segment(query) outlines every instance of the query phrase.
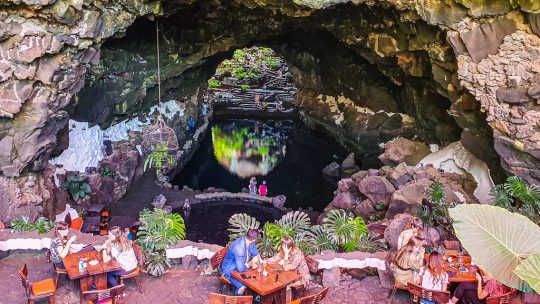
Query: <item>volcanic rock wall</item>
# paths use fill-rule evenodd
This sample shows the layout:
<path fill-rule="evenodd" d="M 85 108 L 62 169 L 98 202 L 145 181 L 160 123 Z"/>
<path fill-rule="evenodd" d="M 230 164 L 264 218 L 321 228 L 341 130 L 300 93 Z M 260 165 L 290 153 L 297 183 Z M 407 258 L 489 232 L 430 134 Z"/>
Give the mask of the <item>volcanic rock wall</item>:
<path fill-rule="evenodd" d="M 257 43 L 270 45 L 283 56 L 292 67 L 297 85 L 304 96 L 344 96 L 361 107 L 407 114 L 415 118 L 416 131 L 428 142 L 450 142 L 452 137 L 460 136 L 465 147 L 495 167 L 500 155 L 504 169 L 533 183 L 540 182 L 539 94 L 540 70 L 539 66 L 540 2 L 533 0 L 496 0 L 492 1 L 452 0 L 433 1 L 419 0 L 326 0 L 279 0 L 275 1 L 237 0 L 207 1 L 188 0 L 138 1 L 120 0 L 9 0 L 0 2 L 0 171 L 2 176 L 0 191 L 9 192 L 13 184 L 25 184 L 8 178 L 42 171 L 51 155 L 56 155 L 65 148 L 66 124 L 71 113 L 83 120 L 109 124 L 117 114 L 128 116 L 150 106 L 155 94 L 156 77 L 151 77 L 153 64 L 151 57 L 137 58 L 136 50 L 113 44 L 105 45 L 105 59 L 99 66 L 102 42 L 124 35 L 125 31 L 138 17 L 160 15 L 165 38 L 164 75 L 171 88 L 205 80 L 214 65 L 236 48 Z M 83 88 L 88 73 L 86 92 L 108 92 L 114 97 L 105 97 L 98 94 L 76 95 Z M 81 115 L 83 108 L 75 109 L 76 103 L 94 110 L 91 118 Z M 126 49 L 118 55 L 125 66 L 115 65 L 114 49 Z M 11 196 L 2 196 L 1 205 L 17 204 Z M 108 99 L 106 106 L 96 109 L 91 103 Z M 111 74 L 116 83 L 105 90 Z M 323 52 L 324 48 L 333 50 L 335 57 Z M 315 42 L 312 37 L 330 37 Z M 303 103 L 309 112 L 311 101 Z M 134 56 L 131 60 L 124 60 L 129 53 Z M 143 68 L 141 73 L 126 73 Z M 32 174 L 39 179 L 42 173 Z"/>

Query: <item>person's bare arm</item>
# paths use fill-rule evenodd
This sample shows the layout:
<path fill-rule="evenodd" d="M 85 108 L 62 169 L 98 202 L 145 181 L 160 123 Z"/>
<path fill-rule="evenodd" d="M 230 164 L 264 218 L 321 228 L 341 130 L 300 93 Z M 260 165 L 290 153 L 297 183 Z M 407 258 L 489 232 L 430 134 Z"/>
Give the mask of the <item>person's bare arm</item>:
<path fill-rule="evenodd" d="M 487 298 L 489 294 L 488 291 L 482 288 L 482 277 L 477 273 L 476 275 L 478 284 L 477 285 L 477 295 L 480 300 Z"/>
<path fill-rule="evenodd" d="M 57 252 L 58 250 L 58 253 L 61 258 L 65 258 L 70 252 L 70 248 L 72 243 L 76 240 L 76 236 L 72 236 L 67 242 L 64 246 L 59 246 Z"/>

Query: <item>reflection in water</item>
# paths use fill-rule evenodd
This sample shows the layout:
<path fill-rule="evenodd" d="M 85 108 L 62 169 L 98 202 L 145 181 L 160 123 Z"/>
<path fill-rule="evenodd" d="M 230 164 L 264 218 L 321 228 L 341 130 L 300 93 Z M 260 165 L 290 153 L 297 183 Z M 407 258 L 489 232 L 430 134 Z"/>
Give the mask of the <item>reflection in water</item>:
<path fill-rule="evenodd" d="M 286 155 L 286 143 L 291 127 L 276 126 L 275 122 L 269 123 L 242 121 L 234 121 L 231 123 L 220 123 L 212 128 L 212 141 L 214 156 L 219 163 L 228 170 L 241 178 L 245 178 L 253 176 L 263 176 L 268 174 Z"/>
<path fill-rule="evenodd" d="M 332 200 L 337 180 L 327 180 L 320 170 L 333 161 L 342 162 L 348 153 L 333 138 L 315 130 L 307 128 L 300 120 L 261 121 L 234 119 L 222 119 L 214 118 L 211 127 L 212 132 L 208 132 L 197 151 L 189 162 L 172 181 L 173 185 L 184 186 L 201 190 L 211 187 L 221 188 L 233 192 L 240 192 L 243 188 L 248 187 L 250 177 L 258 175 L 257 182 L 266 181 L 269 196 L 284 195 L 288 198 L 284 206 L 295 209 L 312 207 L 316 210 L 322 210 Z M 361 163 L 360 168 L 381 167 L 378 163 Z M 194 217 L 196 213 L 193 209 L 189 216 Z M 379 148 L 373 147 L 374 152 Z"/>

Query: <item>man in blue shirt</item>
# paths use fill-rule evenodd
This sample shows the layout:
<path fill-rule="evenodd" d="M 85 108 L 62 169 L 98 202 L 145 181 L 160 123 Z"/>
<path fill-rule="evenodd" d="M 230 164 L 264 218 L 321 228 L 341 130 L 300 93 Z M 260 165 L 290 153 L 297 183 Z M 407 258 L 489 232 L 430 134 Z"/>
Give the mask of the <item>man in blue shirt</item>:
<path fill-rule="evenodd" d="M 221 267 L 221 272 L 236 288 L 236 294 L 240 295 L 244 294 L 246 287 L 244 284 L 231 276 L 231 272 L 236 271 L 241 272 L 245 272 L 251 267 L 255 269 L 259 260 L 259 254 L 257 250 L 255 242 L 259 238 L 259 233 L 257 229 L 250 229 L 246 235 L 237 239 L 230 244 Z"/>

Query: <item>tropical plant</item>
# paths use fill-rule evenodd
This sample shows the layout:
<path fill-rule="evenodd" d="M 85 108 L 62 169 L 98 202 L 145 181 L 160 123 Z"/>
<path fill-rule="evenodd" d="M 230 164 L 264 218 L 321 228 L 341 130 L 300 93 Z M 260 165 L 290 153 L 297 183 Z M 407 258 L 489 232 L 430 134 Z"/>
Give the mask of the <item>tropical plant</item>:
<path fill-rule="evenodd" d="M 11 224 L 13 232 L 26 232 L 37 231 L 41 234 L 47 233 L 54 228 L 55 224 L 47 219 L 43 217 L 38 218 L 34 224 L 30 223 L 29 217 L 25 216 L 20 217 L 22 218 L 16 218 L 12 220 Z"/>
<path fill-rule="evenodd" d="M 540 187 L 533 185 L 529 185 L 523 180 L 515 176 L 509 176 L 505 182 L 505 183 L 497 185 L 491 189 L 491 195 L 494 199 L 494 203 L 495 205 L 509 210 L 514 212 L 518 212 L 527 217 L 536 223 L 540 223 Z"/>
<path fill-rule="evenodd" d="M 229 236 L 230 240 L 233 240 L 244 235 L 251 229 L 259 229 L 260 223 L 253 217 L 249 215 L 244 213 L 235 214 L 229 218 Z"/>
<path fill-rule="evenodd" d="M 355 245 L 354 251 L 355 250 L 368 253 L 372 253 L 384 251 L 388 251 L 388 245 L 384 239 L 380 239 L 378 234 L 372 233 L 368 233 L 359 237 Z"/>
<path fill-rule="evenodd" d="M 452 208 L 457 205 L 455 202 L 446 202 L 446 197 L 443 184 L 439 182 L 433 182 L 430 186 L 427 194 L 428 202 L 423 202 L 421 206 L 414 210 L 414 215 L 421 219 L 424 224 L 430 226 L 439 226 L 451 233 L 453 233 L 452 228 L 452 220 L 449 214 L 449 208 Z"/>
<path fill-rule="evenodd" d="M 507 286 L 524 291 L 530 291 L 530 287 L 538 287 L 538 276 L 536 276 L 539 266 L 537 255 L 540 253 L 540 227 L 524 216 L 496 206 L 472 204 L 463 204 L 450 209 L 450 214 L 454 221 L 453 225 L 457 236 L 463 246 L 477 264 L 481 266 L 497 280 Z"/>
<path fill-rule="evenodd" d="M 156 169 L 156 175 L 167 165 L 174 165 L 175 161 L 173 156 L 169 154 L 168 148 L 168 144 L 159 144 L 154 146 L 153 150 L 147 157 L 144 164 L 143 171 L 146 172 L 146 170 L 152 167 Z"/>
<path fill-rule="evenodd" d="M 331 210 L 323 222 L 323 225 L 316 225 L 312 226 L 309 217 L 306 213 L 299 211 L 294 211 L 287 213 L 273 223 L 267 222 L 263 227 L 260 238 L 257 243 L 258 251 L 264 256 L 271 256 L 279 249 L 280 241 L 284 236 L 288 236 L 292 238 L 295 244 L 306 254 L 316 254 L 323 250 L 336 250 L 341 246 L 347 251 L 352 251 L 357 250 L 356 246 L 361 236 L 367 233 L 367 228 L 364 222 L 361 218 L 348 216 L 344 210 Z M 230 229 L 229 227 L 231 241 L 241 236 L 246 234 L 249 229 L 258 229 L 261 225 L 256 219 L 246 214 L 234 214 L 229 220 Z"/>
<path fill-rule="evenodd" d="M 61 184 L 60 188 L 68 191 L 73 201 L 77 201 L 80 199 L 88 199 L 91 192 L 90 184 L 89 186 L 88 182 L 88 178 L 85 176 L 79 176 L 71 175 L 67 177 L 66 181 Z"/>
<path fill-rule="evenodd" d="M 145 253 L 146 259 L 146 267 L 149 273 L 154 276 L 161 276 L 170 265 L 170 264 L 165 252 L 168 247 L 185 238 L 185 226 L 183 218 L 179 214 L 175 213 L 168 214 L 165 210 L 157 208 L 151 211 L 145 208 L 140 214 L 140 219 L 141 225 L 137 234 L 137 241 Z"/>
<path fill-rule="evenodd" d="M 244 92 L 248 91 L 250 88 L 250 86 L 246 84 L 241 84 L 243 85 L 240 85 L 241 90 Z"/>

